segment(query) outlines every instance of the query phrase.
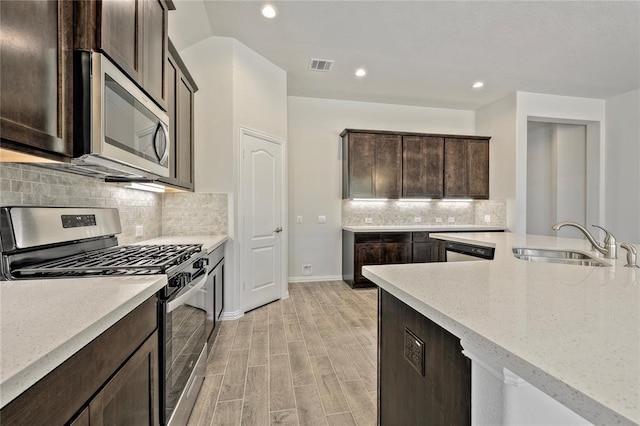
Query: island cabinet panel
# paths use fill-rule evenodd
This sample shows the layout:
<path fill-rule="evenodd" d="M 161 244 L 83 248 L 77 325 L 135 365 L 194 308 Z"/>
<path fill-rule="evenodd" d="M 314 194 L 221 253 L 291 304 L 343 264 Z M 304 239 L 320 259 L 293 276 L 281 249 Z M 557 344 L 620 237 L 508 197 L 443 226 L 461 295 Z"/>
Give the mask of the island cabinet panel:
<path fill-rule="evenodd" d="M 378 425 L 442 425 L 459 426 L 471 424 L 471 361 L 462 354 L 462 348 L 459 339 L 382 289 L 379 290 L 378 392 Z"/>
<path fill-rule="evenodd" d="M 489 139 L 446 138 L 444 148 L 444 198 L 464 198 L 489 199 Z"/>
<path fill-rule="evenodd" d="M 3 426 L 14 425 L 54 425 L 63 424 L 84 425 L 121 424 L 154 425 L 159 424 L 159 358 L 157 326 L 157 298 L 153 296 L 139 306 L 4 407 L 0 412 Z"/>
<path fill-rule="evenodd" d="M 404 136 L 402 142 L 402 154 L 403 158 L 402 171 L 402 198 L 443 198 L 443 173 L 444 151 L 444 139 L 436 137 Z"/>
<path fill-rule="evenodd" d="M 73 1 L 4 1 L 0 2 L 0 24 L 3 36 L 0 41 L 0 137 L 3 148 L 63 161 L 73 155 L 72 137 L 73 85 Z"/>
<path fill-rule="evenodd" d="M 343 198 L 397 198 L 401 195 L 402 177 L 402 138 L 398 135 L 393 135 L 369 133 L 343 133 Z"/>

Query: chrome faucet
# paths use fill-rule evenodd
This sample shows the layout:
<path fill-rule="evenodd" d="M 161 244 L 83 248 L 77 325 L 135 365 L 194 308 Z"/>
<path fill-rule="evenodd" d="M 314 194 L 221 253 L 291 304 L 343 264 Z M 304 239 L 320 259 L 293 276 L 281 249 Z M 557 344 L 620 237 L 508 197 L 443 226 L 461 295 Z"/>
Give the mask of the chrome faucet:
<path fill-rule="evenodd" d="M 556 231 L 565 226 L 572 226 L 580 230 L 585 236 L 596 250 L 603 254 L 605 258 L 612 259 L 617 259 L 617 246 L 615 237 L 607 230 L 597 225 L 591 225 L 603 230 L 605 234 L 603 245 L 599 244 L 588 230 L 578 223 L 572 222 L 560 222 L 552 226 L 552 229 Z"/>

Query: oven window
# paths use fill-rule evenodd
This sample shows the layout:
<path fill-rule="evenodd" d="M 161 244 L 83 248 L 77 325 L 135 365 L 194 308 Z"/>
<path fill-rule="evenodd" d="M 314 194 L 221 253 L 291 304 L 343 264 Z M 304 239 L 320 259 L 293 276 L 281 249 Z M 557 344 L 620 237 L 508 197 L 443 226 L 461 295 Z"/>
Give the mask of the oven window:
<path fill-rule="evenodd" d="M 205 323 L 206 311 L 198 307 L 197 299 L 192 298 L 166 314 L 166 404 L 167 419 L 169 419 L 191 374 L 202 351 L 205 343 Z"/>
<path fill-rule="evenodd" d="M 141 103 L 112 79 L 109 75 L 105 74 L 104 120 L 105 136 L 105 142 L 159 165 L 160 159 L 156 150 L 162 151 L 162 147 L 156 148 L 153 141 L 164 136 L 160 130 L 158 118 Z"/>

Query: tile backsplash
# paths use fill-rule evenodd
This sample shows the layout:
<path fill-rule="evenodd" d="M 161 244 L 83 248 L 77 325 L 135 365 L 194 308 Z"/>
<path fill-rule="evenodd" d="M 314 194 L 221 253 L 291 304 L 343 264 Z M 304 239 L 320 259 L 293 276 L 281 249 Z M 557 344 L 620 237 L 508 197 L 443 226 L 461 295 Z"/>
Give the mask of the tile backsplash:
<path fill-rule="evenodd" d="M 119 244 L 125 244 L 145 240 L 164 235 L 193 235 L 197 233 L 205 235 L 227 234 L 227 194 L 166 193 L 162 194 L 136 190 L 90 178 L 31 165 L 16 163 L 0 163 L 0 205 L 5 206 L 31 205 L 54 206 L 118 207 L 123 231 L 118 237 Z M 168 217 L 178 217 L 181 225 L 186 223 L 185 232 L 179 232 L 181 228 L 169 224 Z M 135 228 L 138 224 L 143 226 L 143 237 L 135 237 Z M 163 211 L 164 204 L 168 208 Z M 213 223 L 205 223 L 211 219 Z"/>
<path fill-rule="evenodd" d="M 342 225 L 347 226 L 380 226 L 435 225 L 445 225 L 449 224 L 462 225 L 483 225 L 506 226 L 506 204 L 504 200 L 490 200 L 456 201 L 449 200 L 413 201 L 386 200 L 382 201 L 368 200 L 362 201 L 342 200 Z M 490 222 L 485 221 L 485 215 L 490 215 Z M 371 223 L 367 223 L 367 218 L 371 218 Z M 418 216 L 421 222 L 414 221 Z M 454 222 L 449 222 L 450 218 L 454 218 Z"/>
<path fill-rule="evenodd" d="M 205 235 L 228 234 L 227 193 L 168 193 L 163 195 L 162 206 L 162 231 L 164 236 L 185 235 Z"/>

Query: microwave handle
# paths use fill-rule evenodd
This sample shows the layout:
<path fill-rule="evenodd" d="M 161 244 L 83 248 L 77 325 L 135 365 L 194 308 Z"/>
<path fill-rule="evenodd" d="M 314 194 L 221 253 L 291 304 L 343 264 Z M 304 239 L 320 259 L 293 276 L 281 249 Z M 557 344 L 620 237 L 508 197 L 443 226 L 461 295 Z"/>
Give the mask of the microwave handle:
<path fill-rule="evenodd" d="M 153 144 L 154 150 L 158 159 L 160 164 L 164 164 L 169 156 L 170 146 L 170 142 L 168 128 L 162 122 L 158 122 L 155 134 L 154 133 Z M 161 131 L 165 141 L 165 147 L 164 152 L 161 153 L 157 150 L 159 149 L 158 144 L 158 136 Z"/>

